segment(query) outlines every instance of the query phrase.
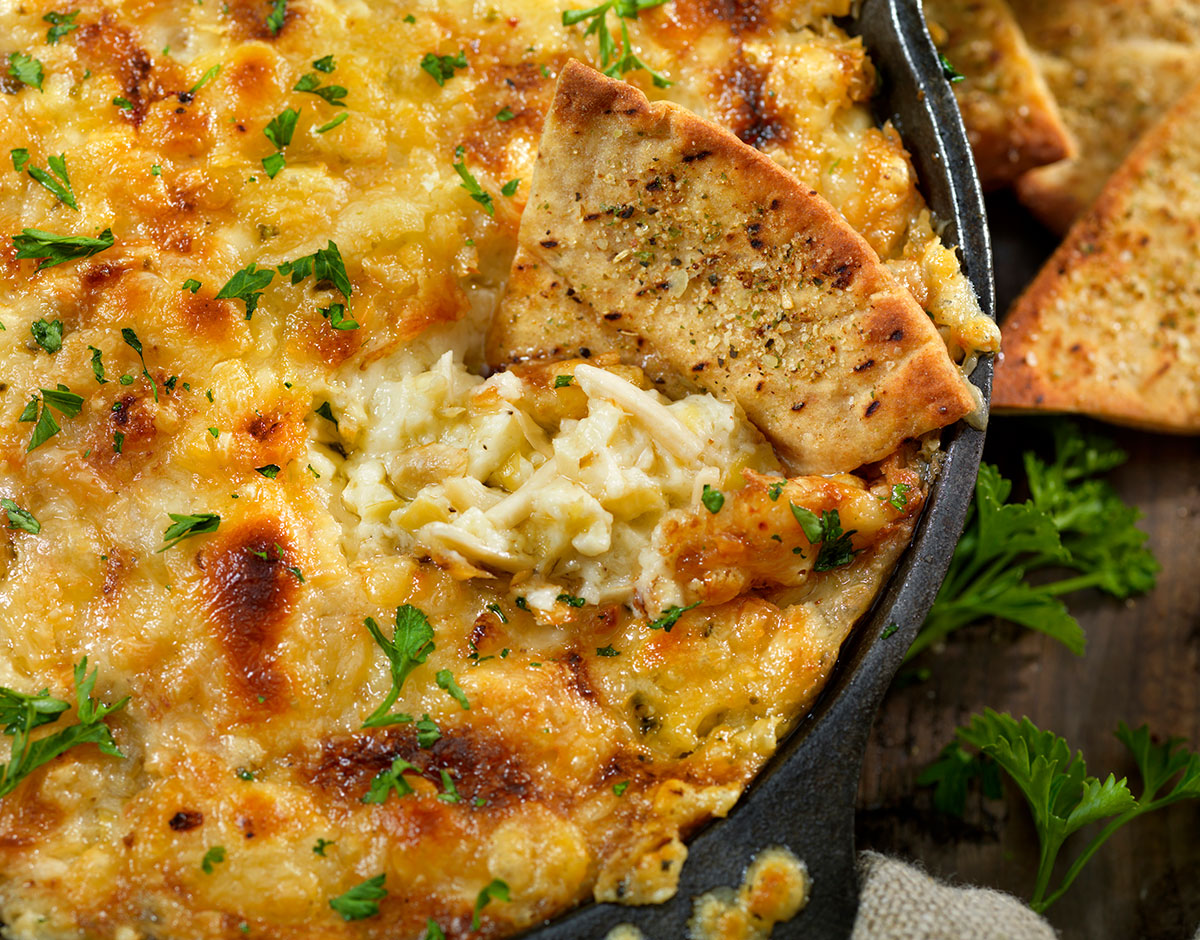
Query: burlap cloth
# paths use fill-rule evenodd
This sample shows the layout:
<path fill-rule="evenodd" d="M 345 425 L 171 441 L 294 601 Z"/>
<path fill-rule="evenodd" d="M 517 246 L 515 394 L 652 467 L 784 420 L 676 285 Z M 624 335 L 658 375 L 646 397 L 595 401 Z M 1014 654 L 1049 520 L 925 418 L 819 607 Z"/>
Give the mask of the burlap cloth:
<path fill-rule="evenodd" d="M 1054 940 L 1056 934 L 1049 924 L 1016 898 L 994 890 L 971 887 L 954 887 L 943 884 L 908 864 L 871 852 L 864 852 L 860 857 L 861 894 L 859 914 L 850 940 Z"/>

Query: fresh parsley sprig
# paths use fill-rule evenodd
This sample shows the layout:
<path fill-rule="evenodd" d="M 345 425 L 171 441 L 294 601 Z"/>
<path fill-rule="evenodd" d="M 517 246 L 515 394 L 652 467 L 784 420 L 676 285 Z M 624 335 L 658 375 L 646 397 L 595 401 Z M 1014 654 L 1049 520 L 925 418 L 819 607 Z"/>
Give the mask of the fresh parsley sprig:
<path fill-rule="evenodd" d="M 1122 599 L 1152 589 L 1160 566 L 1146 546 L 1147 535 L 1136 527 L 1140 512 L 1122 501 L 1110 484 L 1096 476 L 1122 464 L 1127 456 L 1108 439 L 1082 432 L 1073 422 L 1057 422 L 1054 426 L 1054 460 L 1046 461 L 1029 451 L 1023 458 L 1030 496 L 1025 502 L 1008 502 L 1013 486 L 992 464 L 981 464 L 972 508 L 946 577 L 931 611 L 907 655 L 910 659 L 961 627 L 989 616 L 1005 619 L 1052 636 L 1080 655 L 1084 647 L 1083 631 L 1059 598 L 1064 594 L 1093 587 Z M 1074 568 L 1078 575 L 1035 585 L 1025 581 L 1027 573 L 1046 568 Z"/>
<path fill-rule="evenodd" d="M 53 45 L 71 32 L 79 28 L 74 22 L 80 11 L 78 8 L 69 12 L 63 13 L 52 11 L 42 17 L 43 21 L 51 24 L 46 35 L 46 44 Z"/>
<path fill-rule="evenodd" d="M 50 696 L 47 689 L 32 696 L 0 687 L 0 719 L 4 724 L 3 733 L 12 739 L 9 762 L 0 766 L 0 798 L 9 794 L 33 771 L 76 746 L 89 743 L 96 744 L 102 753 L 119 758 L 124 758 L 103 719 L 122 708 L 130 701 L 128 696 L 113 705 L 98 704 L 91 696 L 99 670 L 87 675 L 87 656 L 74 669 L 78 723 L 35 741 L 30 741 L 30 733 L 36 728 L 56 722 L 70 707 L 68 703 Z"/>
<path fill-rule="evenodd" d="M 425 662 L 428 655 L 435 650 L 433 630 L 426 615 L 414 606 L 406 604 L 397 607 L 395 614 L 395 626 L 391 641 L 386 638 L 373 618 L 366 618 L 365 625 L 377 645 L 383 650 L 389 661 L 392 681 L 392 687 L 381 705 L 364 720 L 363 727 L 378 727 L 412 721 L 411 716 L 403 713 L 388 713 L 396 701 L 405 680 L 411 671 Z"/>
<path fill-rule="evenodd" d="M 633 51 L 626 20 L 637 19 L 641 11 L 663 5 L 667 0 L 605 0 L 607 1 L 589 9 L 564 11 L 562 15 L 562 25 L 570 26 L 590 20 L 584 36 L 597 35 L 598 47 L 603 73 L 613 78 L 637 70 L 644 70 L 649 73 L 655 86 L 662 88 L 669 87 L 672 83 L 664 76 L 643 62 Z M 621 54 L 616 53 L 616 46 L 607 23 L 607 15 L 610 10 L 616 13 L 621 31 Z"/>
<path fill-rule="evenodd" d="M 464 50 L 460 50 L 457 55 L 438 55 L 434 53 L 426 53 L 420 61 L 420 68 L 432 77 L 440 88 L 444 86 L 447 80 L 454 77 L 456 70 L 464 70 L 469 66 Z"/>
<path fill-rule="evenodd" d="M 460 187 L 466 190 L 474 201 L 480 204 L 489 216 L 494 217 L 495 211 L 493 197 L 483 189 L 470 171 L 466 168 L 464 155 L 465 151 L 464 147 L 460 145 L 455 149 L 455 161 L 453 168 L 461 179 Z"/>
<path fill-rule="evenodd" d="M 1001 792 L 988 765 L 993 765 L 1010 777 L 1024 796 L 1031 811 L 1040 842 L 1039 862 L 1030 906 L 1040 914 L 1064 894 L 1093 855 L 1114 832 L 1137 817 L 1182 800 L 1200 799 L 1200 753 L 1189 751 L 1179 737 L 1156 743 L 1145 725 L 1133 731 L 1122 721 L 1115 735 L 1130 750 L 1142 780 L 1142 794 L 1135 799 L 1125 781 L 1110 774 L 1104 780 L 1088 775 L 1082 752 L 1072 753 L 1065 739 L 1035 726 L 1028 718 L 1017 720 L 988 709 L 957 730 L 957 740 L 944 750 L 939 760 L 922 774 L 917 783 L 937 786 L 933 799 L 939 808 L 962 815 L 968 779 L 978 775 L 984 779 L 986 795 L 997 798 Z M 1053 890 L 1051 884 L 1058 855 L 1067 838 L 1087 825 L 1108 819 L 1108 823 L 1076 856 Z M 983 756 L 972 756 L 961 749 L 964 744 L 978 749 Z"/>
<path fill-rule="evenodd" d="M 35 395 L 27 404 L 17 420 L 24 423 L 36 423 L 29 443 L 26 449 L 26 454 L 35 449 L 57 434 L 61 429 L 51 412 L 51 408 L 66 418 L 76 417 L 82 411 L 83 397 L 73 393 L 65 386 L 60 385 L 57 389 L 40 389 L 41 395 Z"/>

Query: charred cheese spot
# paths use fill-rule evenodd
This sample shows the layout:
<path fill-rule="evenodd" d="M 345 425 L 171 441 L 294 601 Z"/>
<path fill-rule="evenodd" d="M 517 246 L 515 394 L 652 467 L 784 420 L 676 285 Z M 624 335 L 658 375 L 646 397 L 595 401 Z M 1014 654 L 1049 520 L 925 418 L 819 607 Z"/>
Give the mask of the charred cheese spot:
<path fill-rule="evenodd" d="M 408 725 L 384 733 L 326 740 L 319 756 L 300 771 L 316 787 L 345 802 L 358 802 L 373 777 L 400 758 L 414 765 L 421 776 L 440 787 L 440 770 L 445 769 L 451 773 L 458 791 L 468 805 L 479 799 L 493 806 L 503 806 L 543 797 L 535 779 L 522 765 L 519 754 L 505 741 L 493 732 L 475 727 L 442 727 L 442 736 L 429 748 L 419 748 L 415 731 Z M 415 812 L 422 801 L 411 801 L 404 806 Z"/>
<path fill-rule="evenodd" d="M 179 290 L 173 297 L 171 304 L 177 316 L 189 333 L 210 341 L 219 341 L 229 339 L 243 331 L 239 328 L 244 321 L 237 312 L 232 300 L 215 300 L 211 293 Z"/>
<path fill-rule="evenodd" d="M 149 54 L 137 41 L 132 31 L 120 23 L 112 13 L 105 11 L 98 20 L 83 24 L 73 37 L 79 50 L 81 59 L 91 70 L 107 70 L 116 80 L 121 95 L 133 105 L 126 117 L 136 126 L 142 123 L 148 105 L 161 91 L 152 77 L 153 62 Z"/>
<path fill-rule="evenodd" d="M 287 531 L 275 520 L 262 519 L 246 522 L 221 533 L 217 541 L 205 546 L 196 559 L 203 572 L 203 586 L 209 623 L 225 660 L 233 689 L 239 694 L 249 715 L 286 709 L 290 685 L 285 669 L 278 661 L 278 642 L 288 623 L 298 590 L 298 580 L 287 568 L 296 564 L 290 551 Z"/>

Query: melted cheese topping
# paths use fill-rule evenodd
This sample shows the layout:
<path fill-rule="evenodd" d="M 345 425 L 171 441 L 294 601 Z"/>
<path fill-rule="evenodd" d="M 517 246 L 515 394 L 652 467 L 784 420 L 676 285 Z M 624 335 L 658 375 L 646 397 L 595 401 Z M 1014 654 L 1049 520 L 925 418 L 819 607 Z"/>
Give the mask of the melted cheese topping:
<path fill-rule="evenodd" d="M 776 466 L 742 418 L 708 398 L 666 403 L 616 364 L 571 366 L 575 386 L 556 391 L 546 376 L 477 377 L 483 333 L 505 279 L 542 122 L 557 71 L 571 55 L 594 63 L 597 39 L 560 23 L 566 0 L 510 2 L 503 14 L 476 0 L 385 2 L 290 0 L 278 34 L 267 27 L 268 3 L 81 0 L 74 31 L 47 45 L 47 0 L 0 7 L 0 36 L 44 65 L 41 90 L 6 77 L 0 85 L 0 135 L 42 171 L 62 153 L 79 211 L 66 207 L 26 172 L 0 171 L 0 233 L 114 234 L 113 248 L 41 271 L 6 239 L 0 254 L 0 489 L 42 525 L 0 533 L 0 686 L 70 698 L 72 666 L 85 654 L 100 671 L 95 695 L 132 702 L 109 720 L 123 760 L 82 745 L 44 766 L 0 800 L 0 917 L 12 937 L 160 938 L 418 936 L 433 917 L 450 938 L 468 936 L 480 889 L 499 878 L 510 892 L 481 911 L 484 936 L 510 934 L 586 898 L 647 902 L 673 893 L 689 829 L 728 809 L 826 679 L 841 641 L 907 542 L 925 487 L 903 453 L 861 478 L 797 480 L 773 499 L 768 472 Z M 761 0 L 732 6 L 676 0 L 628 24 L 638 52 L 676 82 L 659 90 L 642 71 L 628 78 L 722 121 L 813 181 L 888 258 L 953 258 L 919 222 L 923 208 L 899 137 L 868 120 L 872 73 L 859 44 L 823 20 L 848 4 Z M 412 724 L 362 728 L 393 685 L 387 661 L 363 625 L 367 616 L 387 626 L 405 603 L 428 613 L 436 647 L 408 676 L 395 708 L 437 724 L 433 743 Z M 236 271 L 291 262 L 335 241 L 354 290 L 348 299 L 322 280 L 273 277 L 254 310 L 217 294 Z M 818 573 L 791 502 L 855 527 L 852 563 Z M 929 308 L 951 335 L 978 316 L 955 269 L 920 264 L 909 282 L 952 301 Z M 84 399 L 55 435 L 32 451 L 26 404 L 61 385 Z M 348 923 L 328 901 L 380 874 L 388 892 L 376 916 Z M 170 514 L 219 514 L 218 529 L 160 553 Z M 412 795 L 363 804 L 374 776 L 406 760 Z M 273 179 L 262 162 L 278 149 L 263 129 L 288 107 L 298 123 Z M 469 64 L 439 85 L 419 64 L 425 55 L 458 56 Z M 39 320 L 62 322 L 61 350 L 39 348 L 30 329 Z M 512 499 L 528 516 L 463 525 L 448 510 L 486 517 Z M 709 474 L 729 502 L 716 516 L 696 503 Z M 454 168 L 460 145 L 463 165 L 492 199 L 489 215 Z M 667 629 L 651 626 L 666 604 L 696 604 Z M 328 308 L 344 300 L 359 329 L 334 330 Z M 552 458 L 559 501 L 530 482 Z M 344 109 L 296 85 L 345 87 Z M 206 873 L 201 859 L 219 845 L 225 858 Z M 548 599 L 563 586 L 585 606 Z M 471 708 L 447 694 L 448 671 Z M 141 340 L 144 365 L 121 331 Z"/>

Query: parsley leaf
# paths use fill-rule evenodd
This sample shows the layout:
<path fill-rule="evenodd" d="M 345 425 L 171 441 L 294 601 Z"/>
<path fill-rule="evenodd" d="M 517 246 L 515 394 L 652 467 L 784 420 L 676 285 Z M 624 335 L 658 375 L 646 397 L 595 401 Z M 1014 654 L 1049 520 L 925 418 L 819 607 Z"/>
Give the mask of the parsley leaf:
<path fill-rule="evenodd" d="M 396 757 L 389 768 L 382 771 L 372 779 L 368 792 L 361 797 L 361 802 L 367 804 L 382 804 L 386 801 L 392 790 L 396 791 L 397 798 L 401 798 L 414 792 L 412 787 L 404 779 L 402 774 L 406 771 L 418 772 L 418 768 L 402 758 Z"/>
<path fill-rule="evenodd" d="M 145 364 L 142 345 L 134 330 L 127 327 L 121 330 L 122 337 L 125 343 L 137 353 L 142 366 L 142 374 L 150 384 L 152 388 L 155 402 L 158 401 L 157 387 Z"/>
<path fill-rule="evenodd" d="M 322 282 L 330 282 L 348 300 L 352 293 L 352 287 L 345 269 L 344 261 L 336 244 L 330 239 L 326 248 L 279 265 L 277 269 L 282 276 L 290 275 L 292 285 L 299 284 L 303 279 L 311 275 L 315 277 L 318 285 Z"/>
<path fill-rule="evenodd" d="M 65 13 L 51 11 L 42 17 L 43 21 L 52 24 L 46 35 L 46 44 L 55 45 L 60 39 L 78 28 L 74 21 L 80 11 L 78 9 Z"/>
<path fill-rule="evenodd" d="M 287 4 L 288 0 L 272 0 L 272 9 L 267 18 L 266 23 L 270 31 L 272 36 L 277 35 L 282 29 L 285 23 L 287 10 Z"/>
<path fill-rule="evenodd" d="M 562 24 L 568 27 L 591 19 L 584 36 L 597 35 L 601 67 L 605 74 L 614 77 L 636 70 L 644 70 L 649 73 L 656 87 L 668 87 L 671 83 L 668 79 L 648 66 L 633 53 L 626 20 L 637 19 L 641 11 L 660 6 L 667 0 L 608 0 L 590 9 L 563 11 Z M 618 57 L 615 44 L 607 23 L 607 14 L 611 10 L 617 14 L 622 36 L 622 54 Z"/>
<path fill-rule="evenodd" d="M 44 73 L 43 64 L 38 60 L 24 53 L 18 52 L 13 52 L 8 55 L 9 67 L 9 76 L 41 92 Z"/>
<path fill-rule="evenodd" d="M 464 147 L 460 145 L 456 149 L 453 167 L 462 180 L 460 187 L 466 190 L 470 194 L 472 199 L 479 203 L 487 214 L 494 217 L 495 212 L 494 208 L 493 197 L 484 190 L 466 167 L 464 159 Z"/>
<path fill-rule="evenodd" d="M 269 179 L 273 179 L 279 172 L 286 167 L 286 159 L 282 153 L 278 152 L 261 159 L 261 164 Z"/>
<path fill-rule="evenodd" d="M 197 82 L 189 89 L 189 94 L 194 95 L 217 76 L 221 70 L 221 64 L 215 64 L 205 71 Z"/>
<path fill-rule="evenodd" d="M 35 535 L 40 533 L 42 524 L 28 511 L 19 507 L 16 502 L 8 498 L 0 498 L 0 506 L 5 510 L 9 523 L 9 528 L 22 530 Z"/>
<path fill-rule="evenodd" d="M 92 353 L 90 365 L 95 378 L 98 384 L 107 384 L 105 376 L 101 350 L 95 347 L 89 345 L 88 348 Z"/>
<path fill-rule="evenodd" d="M 167 513 L 173 524 L 164 531 L 164 545 L 156 551 L 160 553 L 174 547 L 183 540 L 197 535 L 215 532 L 221 523 L 219 514 L 205 513 L 190 515 Z"/>
<path fill-rule="evenodd" d="M 201 867 L 205 874 L 213 874 L 215 865 L 224 862 L 226 854 L 223 846 L 213 846 L 206 851 L 201 863 Z"/>
<path fill-rule="evenodd" d="M 81 236 L 66 236 L 35 229 L 25 228 L 20 235 L 12 236 L 12 241 L 17 250 L 16 259 L 40 259 L 38 270 L 92 256 L 113 246 L 114 240 L 111 229 L 106 229 L 96 238 Z"/>
<path fill-rule="evenodd" d="M 51 413 L 52 408 L 66 417 L 76 417 L 82 409 L 83 397 L 69 391 L 64 385 L 55 390 L 41 389 L 41 397 L 35 396 L 26 406 L 18 420 L 22 422 L 37 422 L 25 452 L 30 452 L 58 433 L 61 429 Z"/>
<path fill-rule="evenodd" d="M 276 148 L 281 150 L 291 143 L 297 124 L 300 111 L 289 107 L 271 120 L 264 129 L 263 133 Z"/>
<path fill-rule="evenodd" d="M 1147 535 L 1136 527 L 1140 512 L 1124 502 L 1108 482 L 1096 477 L 1122 463 L 1127 456 L 1104 437 L 1082 433 L 1075 423 L 1063 421 L 1054 424 L 1054 459 L 1047 462 L 1032 451 L 1023 456 L 1030 498 L 1023 502 L 1009 502 L 1013 484 L 993 465 L 982 463 L 966 525 L 932 609 L 907 655 L 910 659 L 959 628 L 991 615 L 1047 634 L 1081 655 L 1084 648 L 1083 632 L 1060 599 L 1060 595 L 1093 587 L 1123 599 L 1153 587 L 1159 565 L 1145 544 Z M 1079 572 L 1077 576 L 1031 584 L 1025 580 L 1027 573 L 1046 568 L 1068 568 Z"/>
<path fill-rule="evenodd" d="M 325 73 L 332 73 L 336 68 L 336 64 L 332 53 L 312 62 L 313 67 L 318 70 Z"/>
<path fill-rule="evenodd" d="M 396 608 L 393 636 L 390 641 L 385 638 L 373 618 L 366 618 L 365 625 L 378 646 L 384 651 L 389 661 L 392 680 L 392 688 L 381 704 L 363 723 L 363 727 L 380 727 L 412 719 L 408 715 L 388 714 L 397 699 L 408 674 L 419 665 L 424 663 L 428 655 L 435 650 L 433 630 L 425 614 L 414 606 L 406 604 Z"/>
<path fill-rule="evenodd" d="M 502 186 L 501 191 L 502 195 L 510 198 L 515 195 L 519 188 L 521 180 L 518 178 L 509 181 Z"/>
<path fill-rule="evenodd" d="M 43 317 L 31 324 L 31 333 L 37 345 L 50 354 L 58 352 L 62 345 L 63 325 L 61 320 L 46 321 Z"/>
<path fill-rule="evenodd" d="M 956 69 L 952 63 L 948 60 L 944 54 L 939 53 L 939 59 L 942 68 L 943 76 L 952 84 L 964 81 L 966 77 Z"/>
<path fill-rule="evenodd" d="M 415 728 L 417 732 L 417 739 L 418 747 L 425 749 L 431 748 L 435 742 L 442 737 L 440 730 L 435 722 L 425 713 L 421 719 L 415 723 Z"/>
<path fill-rule="evenodd" d="M 0 718 L 5 724 L 3 733 L 12 739 L 9 762 L 0 766 L 0 797 L 8 795 L 32 772 L 77 745 L 89 743 L 96 744 L 101 752 L 110 756 L 123 758 L 112 737 L 110 729 L 102 720 L 110 714 L 123 708 L 129 701 L 128 696 L 112 706 L 97 705 L 91 696 L 97 676 L 97 669 L 87 676 L 86 656 L 74 668 L 78 723 L 33 742 L 29 741 L 29 733 L 39 726 L 55 723 L 69 706 L 60 700 L 51 698 L 45 690 L 33 697 L 0 687 Z"/>
<path fill-rule="evenodd" d="M 331 105 L 338 107 L 346 107 L 342 99 L 347 96 L 348 90 L 344 87 L 336 85 L 321 86 L 319 78 L 315 72 L 304 73 L 292 90 L 313 94 L 323 99 Z"/>
<path fill-rule="evenodd" d="M 28 150 L 24 148 L 13 148 L 10 153 L 14 169 L 17 173 L 21 173 L 30 160 L 30 155 Z"/>
<path fill-rule="evenodd" d="M 463 49 L 455 56 L 440 56 L 433 53 L 426 53 L 420 61 L 420 68 L 430 75 L 439 86 L 444 86 L 447 80 L 453 77 L 456 69 L 464 70 L 469 66 Z"/>
<path fill-rule="evenodd" d="M 806 508 L 790 503 L 791 512 L 801 527 L 810 544 L 820 546 L 813 570 L 817 572 L 829 570 L 849 564 L 859 552 L 852 548 L 851 536 L 857 531 L 842 532 L 838 510 L 822 511 L 820 517 Z"/>
<path fill-rule="evenodd" d="M 988 709 L 957 730 L 957 741 L 943 751 L 940 760 L 924 772 L 919 782 L 936 784 L 942 793 L 940 804 L 951 811 L 961 810 L 960 790 L 974 773 L 969 762 L 980 760 L 965 754 L 960 745 L 974 746 L 1014 781 L 1029 805 L 1040 842 L 1039 864 L 1030 906 L 1040 914 L 1065 893 L 1089 859 L 1116 830 L 1138 816 L 1184 799 L 1200 799 L 1200 753 L 1189 752 L 1178 737 L 1156 744 L 1145 725 L 1133 732 L 1122 722 L 1115 735 L 1130 750 L 1144 783 L 1140 798 L 1134 798 L 1124 779 L 1118 780 L 1111 773 L 1103 780 L 1088 775 L 1082 753 L 1072 753 L 1065 739 L 1040 729 L 1026 718 L 1019 721 Z M 1068 837 L 1081 828 L 1106 819 L 1108 823 L 1075 858 L 1054 889 L 1050 888 L 1059 851 Z M 991 796 L 1003 792 L 994 787 Z"/>
<path fill-rule="evenodd" d="M 463 710 L 469 710 L 470 706 L 468 698 L 456 681 L 452 673 L 448 668 L 436 672 L 436 684 L 458 702 Z"/>
<path fill-rule="evenodd" d="M 251 319 L 263 291 L 273 280 L 275 273 L 271 268 L 259 269 L 252 263 L 246 267 L 236 272 L 217 294 L 215 299 L 241 299 L 245 304 L 247 320 Z"/>
<path fill-rule="evenodd" d="M 47 160 L 51 173 L 34 166 L 29 166 L 27 171 L 30 176 L 64 204 L 77 211 L 79 210 L 68 175 L 65 162 L 65 153 L 57 156 L 50 155 Z"/>
<path fill-rule="evenodd" d="M 335 128 L 348 119 L 348 113 L 344 112 L 338 114 L 330 121 L 316 128 L 316 133 L 323 134 Z"/>
<path fill-rule="evenodd" d="M 471 927 L 471 931 L 478 931 L 481 925 L 480 914 L 490 901 L 494 899 L 508 902 L 510 898 L 508 884 L 500 879 L 494 879 L 479 892 L 475 904 Z"/>
<path fill-rule="evenodd" d="M 669 633 L 684 613 L 699 606 L 700 602 L 698 601 L 685 607 L 673 605 L 665 609 L 659 618 L 649 623 L 649 629 L 653 630 L 657 630 L 661 629 Z"/>
<path fill-rule="evenodd" d="M 387 896 L 387 892 L 383 887 L 386 875 L 380 874 L 350 889 L 343 894 L 330 900 L 328 905 L 347 922 L 364 919 L 379 914 L 379 906 L 376 902 Z"/>

